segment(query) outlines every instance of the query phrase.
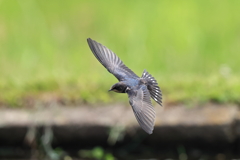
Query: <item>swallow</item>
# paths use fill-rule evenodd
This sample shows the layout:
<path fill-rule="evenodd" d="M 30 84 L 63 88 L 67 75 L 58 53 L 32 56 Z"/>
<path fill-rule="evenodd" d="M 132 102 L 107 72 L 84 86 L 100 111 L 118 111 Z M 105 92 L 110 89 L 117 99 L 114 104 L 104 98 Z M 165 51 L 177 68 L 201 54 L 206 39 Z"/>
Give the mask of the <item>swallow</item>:
<path fill-rule="evenodd" d="M 143 72 L 141 77 L 137 76 L 134 72 L 125 65 L 116 54 L 109 49 L 103 45 L 89 38 L 88 37 L 87 41 L 90 48 L 93 54 L 104 67 L 117 78 L 119 82 L 115 84 L 111 87 L 109 91 L 113 91 L 119 93 L 128 93 L 129 102 L 132 107 L 135 116 L 139 124 L 143 130 L 149 134 L 152 134 L 154 127 L 155 120 L 156 114 L 153 106 L 151 101 L 151 97 L 155 101 L 162 107 L 162 93 L 158 84 L 154 77 L 145 70 Z"/>

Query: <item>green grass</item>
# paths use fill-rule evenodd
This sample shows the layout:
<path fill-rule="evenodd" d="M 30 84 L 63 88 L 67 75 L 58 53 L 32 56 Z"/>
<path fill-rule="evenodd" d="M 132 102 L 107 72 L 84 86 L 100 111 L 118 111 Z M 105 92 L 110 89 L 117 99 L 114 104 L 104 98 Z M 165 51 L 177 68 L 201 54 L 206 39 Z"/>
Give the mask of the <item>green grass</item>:
<path fill-rule="evenodd" d="M 54 102 L 70 105 L 88 103 L 113 103 L 117 101 L 126 102 L 126 96 L 106 92 L 117 80 L 105 70 L 92 54 L 85 40 L 89 37 L 98 41 L 110 48 L 123 60 L 125 64 L 139 75 L 146 69 L 156 77 L 163 91 L 165 104 L 175 103 L 197 104 L 212 101 L 222 103 L 239 103 L 240 83 L 239 61 L 240 57 L 240 16 L 239 11 L 240 1 L 236 0 L 210 1 L 170 1 L 166 0 L 160 1 L 105 1 L 83 0 L 59 1 L 34 0 L 30 1 L 0 0 L 0 104 L 6 106 L 32 106 L 38 104 L 48 104 Z"/>

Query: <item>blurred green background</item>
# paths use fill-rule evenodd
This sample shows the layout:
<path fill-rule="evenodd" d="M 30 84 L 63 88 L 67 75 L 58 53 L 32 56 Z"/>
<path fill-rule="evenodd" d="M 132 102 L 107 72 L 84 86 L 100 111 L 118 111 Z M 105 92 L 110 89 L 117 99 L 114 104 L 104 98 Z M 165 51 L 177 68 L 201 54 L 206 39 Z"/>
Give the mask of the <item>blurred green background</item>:
<path fill-rule="evenodd" d="M 127 96 L 122 94 L 108 93 L 107 91 L 117 80 L 95 59 L 88 46 L 86 40 L 89 37 L 103 44 L 115 52 L 127 66 L 140 76 L 143 70 L 147 69 L 158 81 L 163 93 L 163 99 L 164 105 L 183 103 L 192 105 L 210 102 L 229 103 L 239 103 L 240 85 L 239 81 L 240 75 L 240 17 L 239 10 L 240 4 L 239 0 L 208 1 L 204 0 L 168 1 L 169 0 L 140 1 L 116 0 L 118 1 L 74 0 L 67 1 L 59 0 L 33 0 L 29 1 L 1 0 L 0 5 L 0 105 L 9 107 L 34 106 L 39 104 L 48 105 L 54 103 L 69 105 L 91 104 L 98 103 L 102 104 L 119 102 L 128 103 Z"/>

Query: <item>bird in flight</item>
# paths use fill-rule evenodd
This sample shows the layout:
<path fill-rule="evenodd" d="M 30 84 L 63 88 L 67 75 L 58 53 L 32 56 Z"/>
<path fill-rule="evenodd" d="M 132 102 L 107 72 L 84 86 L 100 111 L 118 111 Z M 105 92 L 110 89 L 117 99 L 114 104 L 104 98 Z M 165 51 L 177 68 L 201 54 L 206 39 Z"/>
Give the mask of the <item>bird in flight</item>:
<path fill-rule="evenodd" d="M 155 120 L 155 116 L 156 116 L 154 108 L 151 102 L 151 98 L 155 100 L 158 104 L 162 106 L 162 93 L 158 84 L 154 77 L 145 70 L 143 72 L 141 77 L 139 77 L 121 61 L 119 57 L 109 49 L 101 44 L 89 38 L 88 37 L 87 41 L 90 48 L 94 55 L 103 66 L 119 80 L 119 82 L 115 84 L 111 87 L 109 91 L 114 91 L 120 93 L 128 93 L 129 102 L 132 107 L 133 111 L 138 122 L 142 129 L 149 134 L 152 134 L 154 126 Z"/>

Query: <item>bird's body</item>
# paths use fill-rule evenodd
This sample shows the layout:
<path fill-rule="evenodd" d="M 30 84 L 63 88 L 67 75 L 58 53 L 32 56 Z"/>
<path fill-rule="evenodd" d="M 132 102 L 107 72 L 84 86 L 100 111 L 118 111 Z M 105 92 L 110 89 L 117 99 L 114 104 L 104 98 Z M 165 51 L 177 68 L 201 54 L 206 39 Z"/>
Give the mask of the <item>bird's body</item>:
<path fill-rule="evenodd" d="M 103 66 L 119 80 L 119 82 L 115 84 L 111 87 L 110 91 L 114 91 L 120 93 L 127 93 L 129 98 L 129 102 L 133 110 L 135 115 L 138 122 L 144 131 L 145 130 L 148 134 L 151 134 L 153 130 L 154 126 L 155 116 L 155 111 L 152 105 L 150 96 L 160 105 L 162 105 L 162 94 L 157 82 L 154 77 L 152 77 L 145 69 L 141 77 L 138 77 L 136 74 L 123 64 L 123 62 L 110 50 L 106 47 L 99 43 L 89 38 L 87 40 L 90 48 L 95 56 Z"/>

